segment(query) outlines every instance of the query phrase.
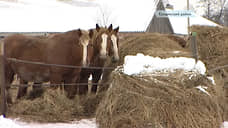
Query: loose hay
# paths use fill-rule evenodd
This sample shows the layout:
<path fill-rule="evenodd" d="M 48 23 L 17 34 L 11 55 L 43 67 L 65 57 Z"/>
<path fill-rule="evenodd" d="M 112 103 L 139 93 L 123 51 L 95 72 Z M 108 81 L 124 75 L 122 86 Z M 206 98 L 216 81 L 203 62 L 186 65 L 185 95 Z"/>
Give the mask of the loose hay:
<path fill-rule="evenodd" d="M 110 87 L 105 97 L 101 102 L 97 110 L 96 116 L 96 120 L 100 128 L 218 128 L 223 121 L 222 110 L 217 100 L 219 98 L 215 89 L 215 85 L 212 85 L 210 81 L 206 77 L 202 75 L 195 75 L 183 73 L 179 76 L 175 74 L 181 74 L 178 70 L 176 73 L 171 73 L 167 76 L 158 75 L 150 76 L 129 76 L 121 73 L 115 72 L 112 74 L 113 79 Z M 207 91 L 208 91 L 210 95 L 204 93 L 195 88 L 200 85 L 208 87 Z"/>
<path fill-rule="evenodd" d="M 18 100 L 11 106 L 9 108 L 8 116 L 13 117 L 18 117 L 18 116 L 22 119 L 28 121 L 49 122 L 62 122 L 76 120 L 74 119 L 89 118 L 94 117 L 96 109 L 96 107 L 98 104 L 103 94 L 96 95 L 78 96 L 71 100 L 69 99 L 63 94 L 56 90 L 46 88 L 44 93 L 41 97 L 33 99 L 29 98 L 29 96 L 24 98 L 25 99 Z"/>

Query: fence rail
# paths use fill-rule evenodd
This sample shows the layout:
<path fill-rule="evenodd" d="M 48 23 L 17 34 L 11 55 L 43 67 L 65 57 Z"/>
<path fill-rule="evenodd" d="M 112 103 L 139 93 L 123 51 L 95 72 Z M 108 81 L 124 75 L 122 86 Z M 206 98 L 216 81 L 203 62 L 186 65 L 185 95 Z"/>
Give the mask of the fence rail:
<path fill-rule="evenodd" d="M 42 62 L 32 61 L 24 60 L 13 58 L 6 58 L 7 60 L 16 62 L 20 63 L 24 63 L 38 65 L 48 66 L 52 66 L 66 68 L 78 68 L 93 69 L 106 69 L 111 70 L 116 68 L 114 67 L 99 67 L 85 66 L 87 67 L 81 66 L 66 65 L 58 64 L 49 64 Z"/>
<path fill-rule="evenodd" d="M 43 83 L 45 84 L 12 84 L 11 87 L 23 87 L 38 86 L 46 86 L 44 87 L 58 86 L 64 85 L 65 87 L 65 85 L 68 86 L 82 85 L 86 85 L 84 86 L 88 85 L 93 84 L 91 85 L 96 85 L 100 84 L 104 85 L 108 85 L 111 83 L 72 83 L 64 84 L 66 83 L 62 84 L 47 84 Z"/>

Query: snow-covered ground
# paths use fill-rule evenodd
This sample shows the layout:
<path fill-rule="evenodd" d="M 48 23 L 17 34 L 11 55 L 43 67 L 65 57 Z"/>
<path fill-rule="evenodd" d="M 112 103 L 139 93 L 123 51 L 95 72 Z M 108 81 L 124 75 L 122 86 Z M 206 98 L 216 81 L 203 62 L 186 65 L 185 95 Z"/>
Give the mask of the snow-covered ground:
<path fill-rule="evenodd" d="M 145 31 L 147 28 L 155 12 L 158 0 L 77 0 L 67 1 L 63 2 L 59 0 L 17 0 L 17 2 L 13 2 L 3 1 L 0 0 L 0 18 L 1 16 L 0 32 L 63 32 L 79 28 L 83 29 L 87 29 L 94 28 L 96 23 L 103 25 L 108 25 L 112 23 L 115 27 L 120 25 L 120 31 Z M 182 34 L 187 34 L 187 18 L 170 17 L 170 21 L 175 33 Z M 216 26 L 218 25 L 200 16 L 190 17 L 190 25 L 199 25 Z M 183 7 L 182 0 L 173 0 L 169 2 L 174 5 L 174 9 L 179 10 L 186 6 L 186 2 Z"/>
<path fill-rule="evenodd" d="M 147 74 L 166 71 L 171 72 L 175 70 L 180 69 L 187 71 L 192 71 L 196 73 L 204 74 L 206 72 L 206 68 L 202 61 L 198 61 L 196 64 L 194 59 L 190 58 L 181 57 L 173 58 L 162 59 L 157 57 L 155 58 L 150 56 L 146 56 L 142 54 L 138 54 L 135 56 L 126 56 L 125 58 L 125 62 L 123 66 L 124 68 L 124 73 L 129 74 L 127 75 Z M 22 122 L 17 119 L 13 119 L 3 118 L 3 116 L 0 116 L 0 128 L 33 128 L 31 127 L 40 128 L 74 128 L 96 128 L 98 127 L 95 122 L 95 119 L 85 119 L 68 123 L 48 123 L 44 124 L 34 123 L 30 123 Z M 228 128 L 228 122 L 224 122 L 224 128 Z M 198 88 L 203 92 L 207 89 L 203 88 Z"/>
<path fill-rule="evenodd" d="M 17 119 L 13 119 L 3 118 L 3 116 L 0 116 L 0 128 L 97 128 L 95 121 L 95 119 L 83 119 L 79 121 L 77 121 L 66 123 L 28 123 L 20 121 Z"/>

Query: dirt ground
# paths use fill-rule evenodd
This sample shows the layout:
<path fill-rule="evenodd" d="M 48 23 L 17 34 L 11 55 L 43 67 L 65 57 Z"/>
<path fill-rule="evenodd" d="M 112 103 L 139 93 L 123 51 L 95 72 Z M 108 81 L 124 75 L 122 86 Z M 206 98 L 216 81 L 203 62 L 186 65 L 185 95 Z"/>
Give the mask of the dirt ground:
<path fill-rule="evenodd" d="M 8 112 L 8 116 L 13 117 L 20 117 L 28 121 L 53 122 L 61 122 L 84 118 L 95 117 L 96 108 L 102 99 L 107 94 L 103 93 L 100 93 L 96 95 L 90 95 L 83 97 L 76 96 L 75 99 L 71 100 L 67 99 L 63 93 L 59 90 L 55 91 L 46 88 L 44 93 L 40 98 L 31 99 L 32 91 L 30 90 L 27 96 L 20 100 L 15 100 L 13 104 L 9 106 Z M 135 55 L 138 53 L 142 53 L 146 55 L 157 56 L 162 58 L 173 57 L 192 57 L 191 48 L 188 41 L 184 41 L 184 37 L 175 36 L 171 35 L 167 35 L 156 33 L 120 33 L 120 59 L 119 63 L 115 64 L 107 64 L 110 66 L 115 66 L 123 64 L 124 60 L 124 56 L 129 55 Z M 225 92 L 228 91 L 226 87 L 228 83 L 228 74 L 226 69 L 213 70 L 214 68 L 228 64 L 228 30 L 215 27 L 211 27 L 193 26 L 192 31 L 197 31 L 197 39 L 199 55 L 199 59 L 203 61 L 206 65 L 207 69 L 209 69 L 208 75 L 214 75 L 216 83 L 224 89 L 219 89 L 216 91 L 221 91 L 221 96 L 225 93 L 227 100 L 228 103 L 228 94 Z M 12 88 L 11 91 L 14 97 L 16 96 L 17 88 Z M 190 85 L 197 81 L 187 81 L 186 85 Z M 225 110 L 224 111 L 223 115 L 228 115 L 227 111 L 225 111 L 226 108 L 221 108 Z M 171 84 L 175 84 L 176 81 L 170 81 Z M 228 120 L 228 117 L 224 116 L 224 120 Z M 110 71 L 107 71 L 106 74 L 110 74 Z"/>

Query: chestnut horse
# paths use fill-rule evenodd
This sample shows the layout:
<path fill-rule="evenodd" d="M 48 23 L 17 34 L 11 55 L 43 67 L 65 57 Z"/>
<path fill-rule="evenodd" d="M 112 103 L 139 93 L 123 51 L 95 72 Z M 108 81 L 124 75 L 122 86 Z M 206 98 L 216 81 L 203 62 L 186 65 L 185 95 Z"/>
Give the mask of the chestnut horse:
<path fill-rule="evenodd" d="M 49 38 L 40 38 L 36 37 L 26 36 L 19 34 L 13 35 L 8 37 L 4 39 L 5 47 L 5 56 L 8 58 L 13 58 L 21 60 L 25 60 L 29 61 L 40 62 L 48 64 L 55 64 L 77 66 L 88 66 L 93 53 L 92 42 L 91 40 L 94 32 L 90 31 L 90 32 L 78 29 L 55 35 Z M 14 74 L 17 74 L 22 81 L 22 82 L 26 83 L 29 81 L 36 83 L 40 83 L 49 81 L 53 84 L 61 84 L 61 82 L 67 83 L 76 83 L 80 76 L 81 68 L 68 68 L 52 66 L 32 64 L 26 63 L 17 62 L 7 59 L 6 58 L 5 69 L 5 75 L 6 79 L 7 89 L 8 90 L 13 79 Z M 72 97 L 77 93 L 75 87 L 69 86 L 66 89 L 68 97 Z M 18 95 L 18 98 L 26 94 L 26 87 L 24 88 L 20 88 L 19 90 L 21 94 Z M 9 98 L 9 93 L 7 93 Z"/>
<path fill-rule="evenodd" d="M 103 69 L 100 68 L 104 67 L 107 59 L 107 56 L 112 56 L 113 58 L 111 59 L 115 62 L 119 60 L 119 54 L 118 47 L 119 47 L 118 43 L 118 39 L 117 35 L 119 28 L 119 27 L 113 30 L 112 29 L 112 24 L 107 28 L 102 28 L 98 26 L 100 25 L 96 25 L 96 32 L 98 33 L 94 34 L 94 38 L 95 37 L 93 40 L 94 48 L 93 58 L 92 56 L 90 67 L 92 67 L 92 68 L 84 68 L 82 69 L 81 74 L 80 83 L 84 83 L 88 84 L 88 79 L 91 74 L 92 76 L 92 87 L 91 91 L 92 93 L 96 93 L 97 91 L 97 86 L 103 72 Z M 83 85 L 79 90 L 79 94 L 87 94 L 88 92 L 88 85 Z M 106 51 L 103 51 L 106 56 L 106 58 L 101 58 L 101 52 L 97 51 L 98 47 L 105 47 Z M 101 42 L 101 39 L 103 43 L 99 45 L 95 45 L 100 43 L 97 42 Z M 98 69 L 93 69 L 93 66 L 94 67 L 98 67 Z M 101 38 L 96 38 L 98 37 L 103 37 Z"/>
<path fill-rule="evenodd" d="M 106 62 L 105 66 L 112 67 L 114 68 L 117 67 L 118 63 L 117 63 L 119 59 L 119 36 L 118 31 L 119 33 L 119 27 L 118 27 L 114 29 L 113 29 L 111 33 L 110 32 L 112 43 L 112 45 L 110 53 L 111 58 Z M 115 69 L 104 69 L 102 73 L 102 79 L 100 78 L 101 76 L 99 76 L 99 78 L 96 83 L 101 79 L 101 82 L 99 84 L 99 92 L 105 91 L 109 88 L 109 84 L 107 84 L 109 80 L 109 79 L 111 72 Z M 95 88 L 97 88 L 96 86 Z"/>

